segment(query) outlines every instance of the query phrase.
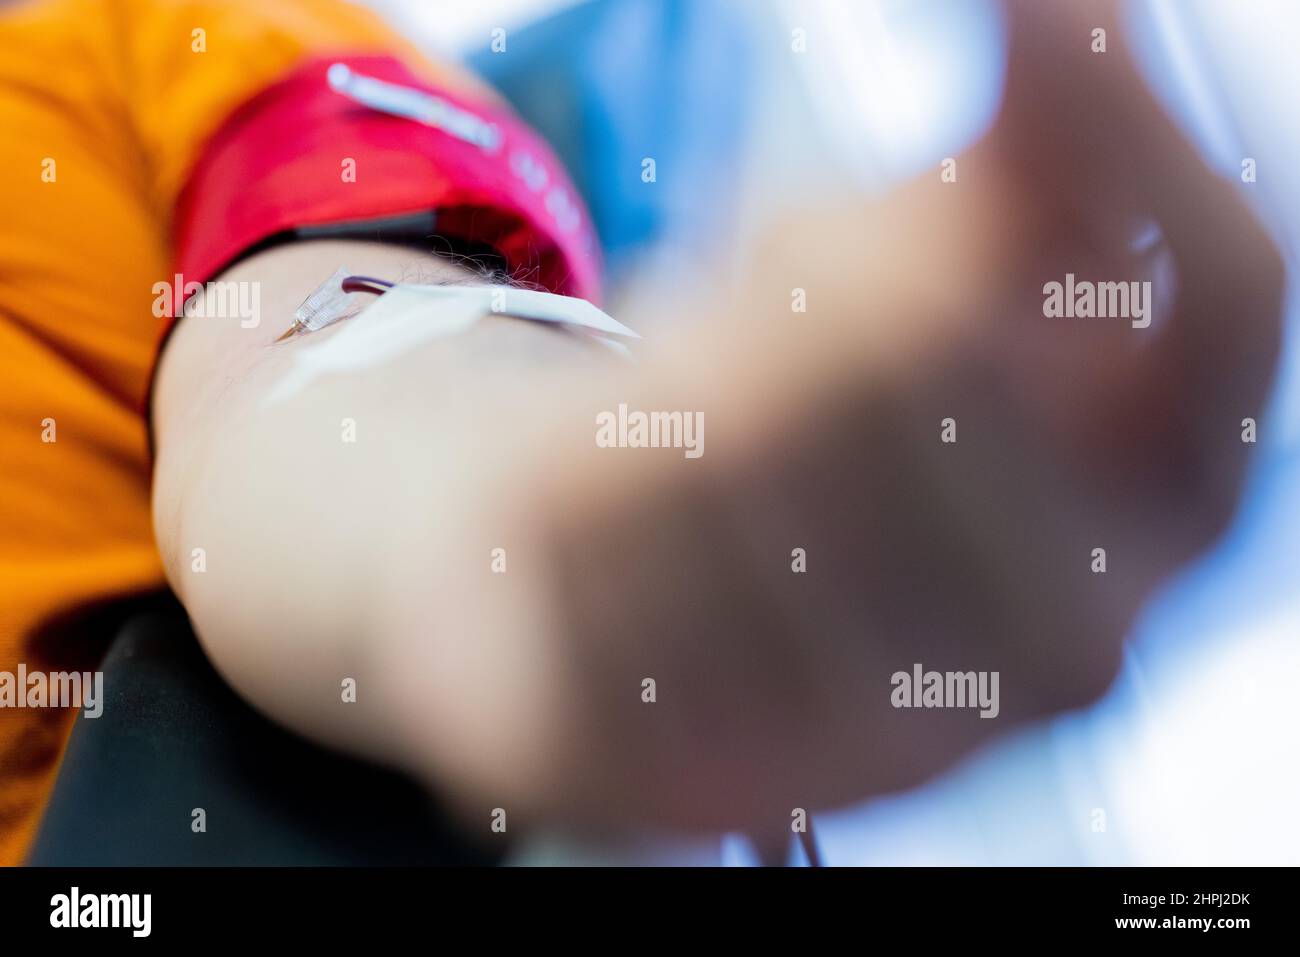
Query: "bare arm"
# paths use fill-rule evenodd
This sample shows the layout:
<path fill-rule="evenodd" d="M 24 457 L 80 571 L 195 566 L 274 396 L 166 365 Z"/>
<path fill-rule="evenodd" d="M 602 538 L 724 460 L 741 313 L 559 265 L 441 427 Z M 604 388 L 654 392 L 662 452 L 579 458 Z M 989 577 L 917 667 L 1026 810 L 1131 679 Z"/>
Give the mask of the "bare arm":
<path fill-rule="evenodd" d="M 914 783 L 1006 724 L 1092 700 L 1112 678 L 1126 626 L 1150 588 L 1219 533 L 1231 510 L 1246 456 L 1234 424 L 1260 414 L 1276 343 L 1281 270 L 1270 244 L 1236 198 L 1201 165 L 1147 97 L 1117 48 L 1104 76 L 1080 84 L 1087 31 L 1041 25 L 1043 44 L 1025 46 L 1033 5 L 1015 5 L 1018 32 L 1006 112 L 987 139 L 959 159 L 960 189 L 928 176 L 879 204 L 825 212 L 779 228 L 754 253 L 745 293 L 701 311 L 690 330 L 648 345 L 635 369 L 607 363 L 552 331 L 504 318 L 358 374 L 320 379 L 291 403 L 262 407 L 297 346 L 268 347 L 299 300 L 338 264 L 390 276 L 412 261 L 407 251 L 299 245 L 254 258 L 225 278 L 263 281 L 264 326 L 252 334 L 216 320 L 183 321 L 166 354 L 158 389 L 157 525 L 171 577 L 213 659 L 237 688 L 274 717 L 313 736 L 397 763 L 435 782 L 474 818 L 495 806 L 595 825 L 637 821 L 720 828 L 787 819 L 791 806 L 816 807 Z M 1126 250 L 1127 229 L 1146 220 L 1158 224 L 1178 283 L 1156 286 L 1163 311 L 1143 340 L 1125 323 L 1055 323 L 1042 316 L 1042 283 L 1070 272 L 1117 280 L 1152 279 L 1151 264 Z M 914 664 L 1002 673 L 1001 719 L 891 709 L 889 676 Z M 707 453 L 597 448 L 595 416 L 618 407 L 704 413 Z M 1115 122 L 1114 141 L 1137 144 L 1117 162 L 1073 139 L 1065 150 L 1043 128 L 1066 116 L 1081 124 Z M 789 314 L 789 291 L 798 285 L 817 297 L 808 315 Z M 1101 545 L 1119 573 L 1089 574 L 1090 549 Z M 792 548 L 808 549 L 809 573 L 791 573 Z M 939 443 L 943 418 L 957 420 L 958 443 Z M 340 702 L 343 678 L 357 678 L 358 703 Z M 206 548 L 207 572 L 190 571 L 192 548 Z M 493 573 L 489 554 L 505 547 L 509 571 Z M 341 441 L 342 419 L 356 421 L 357 442 Z M 643 679 L 656 679 L 657 702 L 642 701 Z"/>

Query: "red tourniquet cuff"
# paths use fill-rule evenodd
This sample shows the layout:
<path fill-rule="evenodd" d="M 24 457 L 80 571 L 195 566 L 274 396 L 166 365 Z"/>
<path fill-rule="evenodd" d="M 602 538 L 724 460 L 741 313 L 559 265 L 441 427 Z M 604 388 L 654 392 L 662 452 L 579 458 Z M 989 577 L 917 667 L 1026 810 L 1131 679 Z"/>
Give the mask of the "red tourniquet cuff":
<path fill-rule="evenodd" d="M 175 268 L 184 281 L 175 291 L 174 313 L 180 315 L 185 285 L 209 281 L 247 249 L 285 230 L 435 211 L 435 233 L 451 239 L 490 246 L 504 258 L 512 276 L 557 293 L 598 301 L 600 264 L 598 246 L 590 218 L 571 182 L 546 144 L 506 108 L 477 103 L 427 84 L 392 56 L 345 56 L 309 61 L 237 109 L 210 140 L 192 172 L 176 208 Z M 490 130 L 490 137 L 466 137 L 464 123 L 439 126 L 380 111 L 330 87 L 326 72 L 335 63 L 343 63 L 354 73 L 425 92 L 443 100 L 473 129 Z M 354 161 L 355 181 L 344 181 L 348 159 Z M 333 269 L 322 267 L 322 280 Z"/>

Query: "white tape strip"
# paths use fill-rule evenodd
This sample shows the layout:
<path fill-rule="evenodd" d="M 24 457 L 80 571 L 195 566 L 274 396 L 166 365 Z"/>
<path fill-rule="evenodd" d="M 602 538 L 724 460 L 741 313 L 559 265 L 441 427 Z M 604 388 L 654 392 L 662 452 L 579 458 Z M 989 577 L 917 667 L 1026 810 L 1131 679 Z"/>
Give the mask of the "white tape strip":
<path fill-rule="evenodd" d="M 462 334 L 486 315 L 494 313 L 588 330 L 591 337 L 627 357 L 628 352 L 624 344 L 604 336 L 641 337 L 583 299 L 493 285 L 441 286 L 398 284 L 357 315 L 338 326 L 332 334 L 314 342 L 315 337 L 297 344 L 292 367 L 262 403 L 266 407 L 296 394 L 321 375 L 350 372 L 392 360 L 432 340 Z"/>

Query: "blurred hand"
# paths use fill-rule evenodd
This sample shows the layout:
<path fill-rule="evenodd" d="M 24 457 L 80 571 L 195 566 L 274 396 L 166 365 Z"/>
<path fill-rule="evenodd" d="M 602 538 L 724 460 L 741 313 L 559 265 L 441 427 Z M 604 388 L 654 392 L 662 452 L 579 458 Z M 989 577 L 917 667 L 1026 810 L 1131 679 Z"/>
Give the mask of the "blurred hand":
<path fill-rule="evenodd" d="M 496 486 L 481 494 L 502 528 L 527 529 L 511 551 L 514 596 L 488 627 L 460 614 L 467 641 L 501 646 L 519 629 L 554 686 L 513 747 L 537 752 L 524 804 L 590 824 L 641 821 L 705 827 L 783 825 L 794 807 L 816 808 L 914 784 L 1015 722 L 1092 702 L 1114 678 L 1126 629 L 1151 588 L 1215 539 L 1232 513 L 1247 458 L 1240 420 L 1261 417 L 1278 343 L 1282 271 L 1275 251 L 1230 184 L 1214 177 L 1148 94 L 1130 60 L 1112 4 L 1011 2 L 1011 58 L 1002 114 L 984 139 L 957 160 L 957 182 L 943 183 L 937 170 L 876 204 L 815 212 L 781 225 L 755 253 L 745 301 L 720 304 L 712 321 L 648 355 L 633 380 L 576 378 L 571 393 L 546 396 L 557 411 L 538 424 L 532 487 Z M 673 450 L 596 449 L 594 416 L 623 402 L 632 409 L 702 411 L 707 451 L 694 461 Z M 890 676 L 917 663 L 928 670 L 1000 672 L 1000 717 L 983 721 L 974 710 L 893 709 Z M 1069 274 L 1093 282 L 1152 282 L 1154 319 L 1147 329 L 1123 319 L 1046 318 L 1043 286 Z M 474 578 L 464 594 L 502 596 L 499 584 Z M 791 289 L 808 290 L 809 312 L 790 313 Z M 1106 28 L 1109 52 L 1090 52 L 1092 28 Z M 792 572 L 794 548 L 806 549 L 807 572 Z M 956 442 L 941 442 L 942 420 L 954 420 Z M 1106 550 L 1106 573 L 1093 573 L 1095 548 Z M 655 679 L 655 703 L 642 700 L 644 679 Z"/>

